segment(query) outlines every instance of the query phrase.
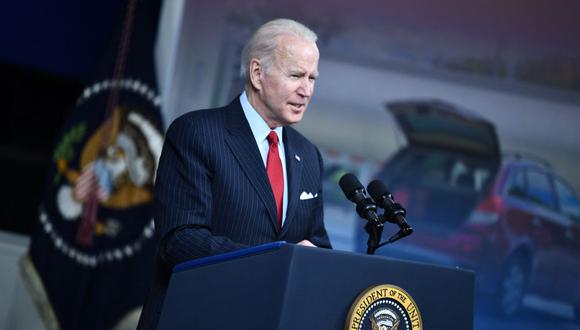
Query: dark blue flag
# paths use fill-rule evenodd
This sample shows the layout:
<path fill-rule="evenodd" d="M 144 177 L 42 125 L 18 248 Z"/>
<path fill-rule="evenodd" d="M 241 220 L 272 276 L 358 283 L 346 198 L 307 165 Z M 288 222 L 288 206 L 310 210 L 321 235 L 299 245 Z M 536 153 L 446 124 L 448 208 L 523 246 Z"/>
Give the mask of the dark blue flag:
<path fill-rule="evenodd" d="M 21 263 L 25 282 L 32 293 L 48 329 L 112 329 L 128 315 L 132 313 L 138 317 L 139 309 L 144 302 L 151 279 L 155 252 L 152 215 L 153 186 L 158 159 L 160 155 L 163 138 L 160 110 L 160 97 L 157 91 L 154 74 L 153 50 L 159 12 L 159 1 L 143 1 L 129 0 L 114 49 L 104 60 L 96 80 L 83 91 L 56 144 L 40 211 L 39 227 L 32 237 L 28 255 Z"/>

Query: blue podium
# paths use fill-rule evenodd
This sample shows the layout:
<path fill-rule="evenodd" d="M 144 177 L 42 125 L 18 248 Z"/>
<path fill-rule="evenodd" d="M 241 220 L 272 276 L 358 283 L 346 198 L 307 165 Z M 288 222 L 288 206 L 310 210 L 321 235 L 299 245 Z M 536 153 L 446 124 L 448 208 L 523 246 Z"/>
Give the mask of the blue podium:
<path fill-rule="evenodd" d="M 211 257 L 194 260 L 176 266 L 171 277 L 157 329 L 287 329 L 371 329 L 370 325 L 346 321 L 354 315 L 354 321 L 363 317 L 365 297 L 361 295 L 367 288 L 383 284 L 391 285 L 404 290 L 410 297 L 418 311 L 413 311 L 401 319 L 398 329 L 473 329 L 474 291 L 474 274 L 470 271 L 404 261 L 377 256 L 370 256 L 340 251 L 306 247 L 278 242 Z M 388 312 L 375 312 L 374 322 L 395 322 Z M 401 296 L 400 306 L 405 307 L 409 299 Z M 421 326 L 417 326 L 412 320 L 420 314 Z M 374 292 L 368 295 L 368 303 L 375 296 Z M 393 312 L 401 308 L 393 305 Z M 353 307 L 358 298 L 360 302 Z"/>

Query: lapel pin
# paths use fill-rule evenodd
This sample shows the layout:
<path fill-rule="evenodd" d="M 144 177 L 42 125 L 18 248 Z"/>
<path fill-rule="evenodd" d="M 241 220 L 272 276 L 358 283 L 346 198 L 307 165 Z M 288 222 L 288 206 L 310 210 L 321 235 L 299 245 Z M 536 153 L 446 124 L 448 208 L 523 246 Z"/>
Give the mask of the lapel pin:
<path fill-rule="evenodd" d="M 301 161 L 301 158 L 297 155 L 295 153 L 295 158 L 297 161 Z"/>

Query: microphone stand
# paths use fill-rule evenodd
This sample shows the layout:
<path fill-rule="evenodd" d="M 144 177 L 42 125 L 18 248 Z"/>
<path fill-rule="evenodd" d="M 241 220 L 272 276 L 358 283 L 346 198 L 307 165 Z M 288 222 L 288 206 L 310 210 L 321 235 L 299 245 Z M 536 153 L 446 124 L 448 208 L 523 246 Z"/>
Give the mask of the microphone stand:
<path fill-rule="evenodd" d="M 383 215 L 379 217 L 380 222 L 369 221 L 365 227 L 365 229 L 369 235 L 369 238 L 367 242 L 367 254 L 373 255 L 377 249 L 387 244 L 390 244 L 400 239 L 409 235 L 413 232 L 413 228 L 405 222 L 398 221 L 397 217 L 405 217 L 406 211 L 399 203 L 394 203 L 390 208 L 386 209 Z M 399 231 L 389 238 L 387 241 L 380 243 L 385 221 L 399 225 Z"/>
<path fill-rule="evenodd" d="M 377 249 L 381 246 L 383 246 L 378 243 L 381 241 L 382 232 L 384 228 L 382 217 L 380 223 L 370 221 L 366 223 L 365 229 L 369 236 L 367 243 L 367 254 L 373 255 Z"/>

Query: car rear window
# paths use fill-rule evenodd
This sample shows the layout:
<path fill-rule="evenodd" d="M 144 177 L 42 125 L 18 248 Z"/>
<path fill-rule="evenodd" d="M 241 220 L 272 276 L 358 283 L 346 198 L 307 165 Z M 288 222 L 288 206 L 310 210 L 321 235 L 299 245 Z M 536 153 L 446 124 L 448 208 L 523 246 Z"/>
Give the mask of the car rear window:
<path fill-rule="evenodd" d="M 403 195 L 408 217 L 416 225 L 429 225 L 444 230 L 457 227 L 464 221 L 487 190 L 495 176 L 495 170 L 493 162 L 486 164 L 484 160 L 471 158 L 461 154 L 415 148 L 411 150 L 408 149 L 394 156 L 379 174 L 378 178 L 384 180 L 393 193 L 397 202 Z"/>

